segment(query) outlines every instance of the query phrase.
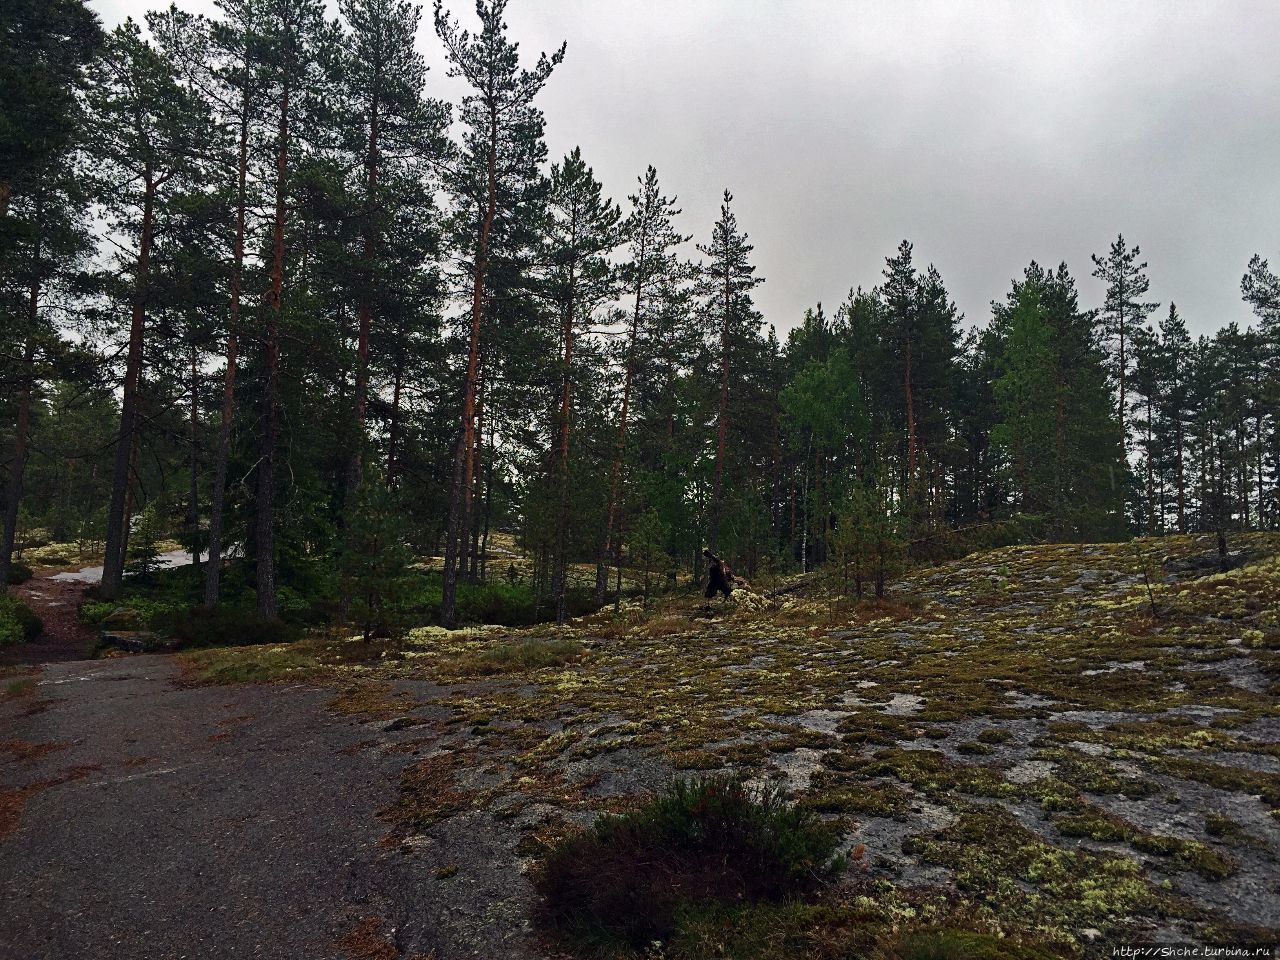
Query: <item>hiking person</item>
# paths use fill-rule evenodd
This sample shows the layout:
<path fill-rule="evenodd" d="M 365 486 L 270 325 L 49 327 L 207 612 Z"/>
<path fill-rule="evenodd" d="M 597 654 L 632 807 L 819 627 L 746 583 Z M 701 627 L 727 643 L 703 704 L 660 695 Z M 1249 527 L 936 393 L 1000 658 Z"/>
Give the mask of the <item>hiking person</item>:
<path fill-rule="evenodd" d="M 731 568 L 726 562 L 717 557 L 708 549 L 704 549 L 702 553 L 709 562 L 709 581 L 705 593 L 706 599 L 711 599 L 718 593 L 723 593 L 724 599 L 728 599 L 732 591 L 733 575 Z"/>

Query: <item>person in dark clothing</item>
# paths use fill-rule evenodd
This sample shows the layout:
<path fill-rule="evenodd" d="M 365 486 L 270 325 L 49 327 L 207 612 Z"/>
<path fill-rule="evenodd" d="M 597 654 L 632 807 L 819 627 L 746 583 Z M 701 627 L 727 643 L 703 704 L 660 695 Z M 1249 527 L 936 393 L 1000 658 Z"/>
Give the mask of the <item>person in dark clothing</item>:
<path fill-rule="evenodd" d="M 724 598 L 728 599 L 732 591 L 733 575 L 728 564 L 716 556 L 708 549 L 703 549 L 703 555 L 709 562 L 709 581 L 705 593 L 706 599 L 711 599 L 718 593 L 723 593 Z"/>

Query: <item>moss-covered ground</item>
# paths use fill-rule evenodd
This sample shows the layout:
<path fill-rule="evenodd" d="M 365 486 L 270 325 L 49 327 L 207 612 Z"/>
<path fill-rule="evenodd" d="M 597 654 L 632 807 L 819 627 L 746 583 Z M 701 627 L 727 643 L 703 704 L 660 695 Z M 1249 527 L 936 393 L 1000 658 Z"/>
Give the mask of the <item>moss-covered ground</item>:
<path fill-rule="evenodd" d="M 335 707 L 370 724 L 369 750 L 389 749 L 377 732 L 413 726 L 417 734 L 396 802 L 387 809 L 388 843 L 429 848 L 433 837 L 491 828 L 512 842 L 510 869 L 527 870 L 552 840 L 604 810 L 621 810 L 676 775 L 726 771 L 785 784 L 796 801 L 840 822 L 851 859 L 841 879 L 807 902 L 692 916 L 664 956 L 1102 956 L 1115 944 L 1148 941 L 1275 943 L 1280 931 L 1280 536 L 1251 534 L 1231 538 L 1231 570 L 1220 574 L 1212 537 L 1179 536 L 1108 545 L 1041 545 L 1003 548 L 912 573 L 879 606 L 831 597 L 818 577 L 784 593 L 741 592 L 728 605 L 685 596 L 533 629 L 415 630 L 400 640 L 365 643 L 330 635 L 283 647 L 218 650 L 192 655 L 192 678 L 231 681 L 287 677 L 336 685 Z M 451 876 L 479 865 L 436 863 Z"/>

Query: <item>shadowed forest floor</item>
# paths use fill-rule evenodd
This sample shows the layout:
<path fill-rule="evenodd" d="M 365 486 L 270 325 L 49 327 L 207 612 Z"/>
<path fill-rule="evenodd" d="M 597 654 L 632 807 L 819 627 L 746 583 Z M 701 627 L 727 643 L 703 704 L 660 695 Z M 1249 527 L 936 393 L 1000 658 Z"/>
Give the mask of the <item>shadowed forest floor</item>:
<path fill-rule="evenodd" d="M 50 844 L 82 844 L 90 828 L 104 849 L 84 866 L 89 877 L 129 833 L 112 827 L 112 817 L 167 823 L 173 776 L 144 757 L 179 751 L 166 729 L 193 751 L 179 796 L 199 825 L 222 791 L 234 790 L 244 830 L 161 833 L 127 864 L 197 859 L 209 876 L 168 911 L 216 938 L 218 922 L 238 930 L 234 956 L 296 956 L 281 941 L 308 942 L 311 957 L 545 957 L 561 952 L 530 925 L 535 905 L 528 874 L 545 844 L 606 810 L 623 810 L 676 776 L 728 771 L 785 784 L 795 800 L 841 822 L 851 865 L 817 902 L 750 907 L 688 928 L 665 957 L 893 956 L 903 931 L 947 927 L 982 930 L 1062 956 L 1104 955 L 1112 944 L 1142 940 L 1276 943 L 1280 927 L 1280 536 L 1233 536 L 1230 572 L 1221 575 L 1212 537 L 1169 537 L 1119 545 L 1009 547 L 913 573 L 879 607 L 828 598 L 816 577 L 774 598 L 743 592 L 708 609 L 691 595 L 539 629 L 414 630 L 403 640 L 367 643 L 336 637 L 281 646 L 210 650 L 175 658 L 135 658 L 96 671 L 157 663 L 149 682 L 113 706 L 102 698 L 103 682 L 75 684 L 72 664 L 9 680 L 4 764 L 7 883 L 39 890 Z M 314 919 L 285 911 L 259 923 L 244 907 L 276 883 L 260 852 L 284 827 L 290 882 L 327 890 L 321 851 L 338 817 L 351 870 L 373 879 L 339 890 Z M 113 709 L 151 716 L 142 760 L 88 751 Z M 122 784 L 115 761 L 137 763 L 128 809 L 66 823 L 88 786 Z M 2 932 L 19 945 L 48 917 L 8 889 L 19 911 Z M 109 896 L 80 904 L 79 931 L 105 925 Z M 241 877 L 240 901 L 224 899 L 226 873 Z M 218 764 L 203 772 L 188 769 L 215 751 Z M 220 855 L 201 859 L 204 843 L 222 844 Z M 227 729 L 187 729 L 227 719 Z M 97 689 L 92 710 L 77 700 Z"/>

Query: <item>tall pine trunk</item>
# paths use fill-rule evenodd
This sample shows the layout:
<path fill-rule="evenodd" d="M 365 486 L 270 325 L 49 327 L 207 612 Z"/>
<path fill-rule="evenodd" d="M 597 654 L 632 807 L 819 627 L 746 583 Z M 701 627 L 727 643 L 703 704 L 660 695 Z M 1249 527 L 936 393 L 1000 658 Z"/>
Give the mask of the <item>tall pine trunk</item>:
<path fill-rule="evenodd" d="M 1184 452 L 1183 445 L 1184 441 L 1182 424 L 1180 419 L 1175 430 L 1176 444 L 1176 468 L 1178 523 L 1178 530 L 1180 534 L 1186 532 Z"/>
<path fill-rule="evenodd" d="M 403 322 L 398 326 L 397 345 L 394 361 L 392 399 L 388 422 L 388 447 L 386 459 L 386 483 L 389 489 L 395 486 L 400 425 L 400 412 L 404 373 L 404 356 L 401 344 L 404 337 Z"/>
<path fill-rule="evenodd" d="M 480 337 L 490 233 L 496 213 L 497 114 L 496 105 L 491 103 L 489 150 L 487 164 L 487 197 L 485 210 L 478 232 L 475 255 L 472 309 L 467 368 L 464 384 L 460 436 L 455 452 L 455 460 L 445 544 L 442 586 L 441 620 L 447 628 L 456 624 L 456 593 L 458 574 L 457 559 L 464 535 L 464 483 L 470 464 L 470 454 L 473 438 Z"/>
<path fill-rule="evenodd" d="M 190 537 L 193 571 L 198 576 L 200 561 L 199 526 L 199 382 L 198 353 L 193 340 L 190 349 L 191 391 L 189 424 L 190 434 L 190 463 L 187 520 L 187 525 Z"/>
<path fill-rule="evenodd" d="M 472 478 L 470 498 L 466 511 L 470 530 L 468 578 L 474 582 L 480 579 L 481 524 L 476 519 L 476 505 L 479 504 L 482 511 L 487 509 L 487 498 L 480 497 L 484 482 L 483 466 L 486 462 L 484 458 L 484 432 L 486 421 L 486 401 L 488 390 L 488 370 L 483 361 L 480 366 L 477 394 L 476 426 L 470 473 Z"/>
<path fill-rule="evenodd" d="M 638 275 L 636 284 L 634 305 L 627 346 L 623 389 L 614 459 L 611 472 L 610 491 L 606 514 L 606 526 L 596 566 L 595 601 L 598 605 L 604 602 L 608 576 L 607 562 L 611 553 L 621 556 L 620 537 L 615 538 L 614 532 L 619 504 L 620 488 L 625 451 L 630 399 L 634 374 L 634 354 L 642 305 L 643 279 Z M 642 235 L 638 263 L 644 263 L 646 236 Z"/>
<path fill-rule="evenodd" d="M 906 342 L 905 359 L 904 384 L 908 438 L 907 489 L 908 511 L 914 509 L 914 496 L 916 477 L 917 443 L 914 409 L 912 377 L 912 341 L 909 336 Z"/>
<path fill-rule="evenodd" d="M 234 407 L 234 394 L 237 371 L 239 318 L 246 226 L 249 123 L 247 96 L 245 92 L 241 110 L 237 184 L 236 231 L 233 243 L 233 257 L 230 281 L 230 300 L 223 383 L 223 398 L 215 463 L 215 471 L 211 499 L 208 552 L 205 580 L 204 604 L 211 607 L 219 602 L 224 524 L 225 495 Z"/>
<path fill-rule="evenodd" d="M 379 99 L 376 91 L 371 101 L 370 122 L 365 162 L 366 184 L 362 259 L 364 284 L 358 309 L 357 364 L 355 384 L 353 445 L 347 473 L 346 499 L 349 510 L 353 505 L 355 492 L 360 483 L 366 434 L 366 417 L 368 393 L 370 337 L 372 321 L 372 285 L 377 242 L 375 223 L 377 198 L 379 133 Z M 380 71 L 375 79 L 375 84 L 380 82 Z"/>
<path fill-rule="evenodd" d="M 275 617 L 277 613 L 274 524 L 275 464 L 278 442 L 279 339 L 281 322 L 285 251 L 286 200 L 288 167 L 290 89 L 286 80 L 281 96 L 278 133 L 276 181 L 272 252 L 271 286 L 264 333 L 265 377 L 263 395 L 263 418 L 256 509 L 256 583 L 259 614 L 265 617 Z"/>
<path fill-rule="evenodd" d="M 136 266 L 129 340 L 123 389 L 121 421 L 117 440 L 112 490 L 108 512 L 103 575 L 99 591 L 103 599 L 112 600 L 119 597 L 122 586 L 128 535 L 126 514 L 131 465 L 137 428 L 139 392 L 151 251 L 153 240 L 157 181 L 149 168 L 144 174 L 143 212 Z"/>
<path fill-rule="evenodd" d="M 564 311 L 562 389 L 558 445 L 558 504 L 552 591 L 553 604 L 557 623 L 564 623 L 566 618 L 567 547 L 570 495 L 570 463 L 569 459 L 572 403 L 572 365 L 574 345 L 574 266 L 571 262 L 569 270 L 569 297 Z"/>

